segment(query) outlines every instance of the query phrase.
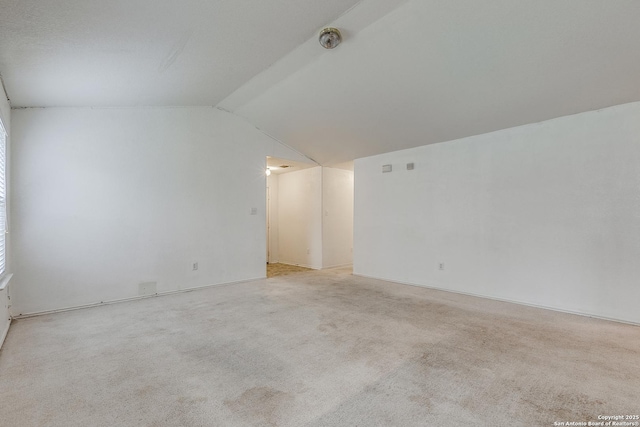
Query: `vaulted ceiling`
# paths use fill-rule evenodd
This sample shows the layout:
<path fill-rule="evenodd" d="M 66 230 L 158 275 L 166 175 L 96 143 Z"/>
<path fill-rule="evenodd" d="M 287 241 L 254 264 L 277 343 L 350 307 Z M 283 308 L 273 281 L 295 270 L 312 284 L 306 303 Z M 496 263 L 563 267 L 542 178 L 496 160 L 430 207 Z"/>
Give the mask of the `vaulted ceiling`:
<path fill-rule="evenodd" d="M 13 107 L 38 106 L 173 106 L 215 105 L 251 78 L 265 69 L 319 31 L 325 23 L 330 22 L 356 4 L 356 0 L 145 0 L 0 0 L 0 69 Z"/>
<path fill-rule="evenodd" d="M 261 130 L 326 166 L 365 156 L 464 137 L 614 105 L 640 100 L 640 24 L 640 2 L 633 0 L 361 0 L 327 0 L 321 2 L 302 0 L 185 0 L 177 3 L 167 0 L 102 1 L 98 0 L 0 0 L 0 71 L 14 106 L 76 106 L 213 105 L 247 119 Z M 316 33 L 326 25 L 338 26 L 344 35 L 343 43 L 331 52 L 320 48 Z"/>

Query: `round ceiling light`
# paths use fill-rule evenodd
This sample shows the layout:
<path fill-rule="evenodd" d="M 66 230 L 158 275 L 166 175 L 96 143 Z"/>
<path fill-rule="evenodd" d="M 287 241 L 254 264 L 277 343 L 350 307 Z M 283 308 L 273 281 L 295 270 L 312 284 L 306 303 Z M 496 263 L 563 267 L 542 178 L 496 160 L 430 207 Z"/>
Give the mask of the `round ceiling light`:
<path fill-rule="evenodd" d="M 319 37 L 319 41 L 322 46 L 327 49 L 332 49 L 338 46 L 342 39 L 341 34 L 339 30 L 335 28 L 324 28 L 320 33 Z"/>

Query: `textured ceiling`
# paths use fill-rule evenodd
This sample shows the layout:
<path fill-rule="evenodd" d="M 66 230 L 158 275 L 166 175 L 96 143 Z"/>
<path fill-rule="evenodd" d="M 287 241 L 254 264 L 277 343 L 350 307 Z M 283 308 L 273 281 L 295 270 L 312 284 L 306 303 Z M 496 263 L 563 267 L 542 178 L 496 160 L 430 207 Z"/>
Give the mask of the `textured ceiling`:
<path fill-rule="evenodd" d="M 185 0 L 178 2 L 166 0 L 0 0 L 0 69 L 13 106 L 151 106 L 214 105 L 245 118 L 265 132 L 323 165 L 333 165 L 361 157 L 464 137 L 614 105 L 640 100 L 640 1 L 634 0 L 361 0 L 260 0 Z M 345 41 L 333 51 L 322 50 L 317 41 L 317 31 L 329 23 L 341 29 Z"/>
<path fill-rule="evenodd" d="M 0 0 L 0 70 L 13 106 L 68 106 L 215 105 L 241 85 L 314 35 L 317 31 L 354 5 L 358 0 L 180 0 Z"/>
<path fill-rule="evenodd" d="M 223 101 L 220 106 L 246 118 L 262 130 L 325 166 L 361 157 L 469 136 L 605 107 L 640 100 L 640 0 L 546 0 L 524 1 L 502 0 L 418 0 L 406 2 L 365 26 L 361 23 L 361 12 L 377 0 L 366 0 L 338 20 L 338 27 L 348 35 L 339 47 L 331 51 L 317 50 L 317 42 L 304 44 Z"/>

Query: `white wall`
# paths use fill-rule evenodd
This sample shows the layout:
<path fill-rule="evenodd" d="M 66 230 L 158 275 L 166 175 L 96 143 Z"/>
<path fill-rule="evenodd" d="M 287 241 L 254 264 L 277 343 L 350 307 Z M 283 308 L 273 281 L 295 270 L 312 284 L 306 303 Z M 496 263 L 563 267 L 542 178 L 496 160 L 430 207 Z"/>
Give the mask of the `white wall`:
<path fill-rule="evenodd" d="M 328 268 L 352 264 L 353 230 L 353 171 L 323 167 L 322 185 L 323 189 L 323 222 L 322 226 L 323 236 L 323 268 Z"/>
<path fill-rule="evenodd" d="M 640 103 L 633 103 L 445 143 L 436 144 L 357 160 L 355 164 L 355 227 L 354 272 L 361 275 L 520 302 L 563 310 L 640 323 L 640 285 Z M 383 164 L 393 164 L 393 173 L 380 173 Z M 415 162 L 415 171 L 406 171 L 407 162 Z M 437 269 L 440 262 L 445 264 L 445 270 Z"/>
<path fill-rule="evenodd" d="M 279 202 L 278 193 L 279 175 L 275 174 L 271 174 L 267 179 L 268 203 L 267 208 L 269 213 L 267 222 L 268 232 L 268 263 L 279 263 Z"/>
<path fill-rule="evenodd" d="M 279 261 L 286 264 L 298 265 L 316 269 L 322 269 L 322 167 L 315 167 L 282 174 L 278 177 L 279 219 Z"/>
<path fill-rule="evenodd" d="M 156 282 L 157 292 L 163 292 L 261 277 L 265 277 L 265 159 L 267 155 L 301 160 L 305 159 L 261 133 L 241 119 L 216 109 L 201 108 L 80 109 L 68 108 L 25 109 L 13 111 L 13 199 L 12 250 L 14 255 L 12 288 L 13 314 L 18 315 L 138 296 L 140 283 Z M 192 271 L 192 264 L 199 262 L 199 271 Z M 257 215 L 251 215 L 251 208 L 257 208 Z"/>
<path fill-rule="evenodd" d="M 316 167 L 299 171 L 285 173 L 278 175 L 277 193 L 278 201 L 278 216 L 272 219 L 272 226 L 278 229 L 279 262 L 317 269 L 348 265 L 352 264 L 353 228 L 353 171 L 323 167 Z M 274 220 L 280 224 L 275 226 Z"/>
<path fill-rule="evenodd" d="M 9 161 L 11 154 L 11 142 L 11 111 L 9 103 L 5 95 L 4 90 L 0 90 L 0 118 L 8 135 L 6 147 L 7 168 L 6 170 L 7 186 L 10 186 L 9 178 L 10 168 Z M 10 325 L 9 300 L 10 290 L 8 286 L 0 291 L 0 346 L 1 348 Z M 5 251 L 6 255 L 5 266 L 5 270 L 8 275 L 12 270 L 11 259 L 11 251 Z M 8 233 L 5 238 L 7 238 L 6 245 L 9 246 L 10 242 L 10 236 Z M 10 223 L 11 218 L 8 218 L 8 222 Z"/>

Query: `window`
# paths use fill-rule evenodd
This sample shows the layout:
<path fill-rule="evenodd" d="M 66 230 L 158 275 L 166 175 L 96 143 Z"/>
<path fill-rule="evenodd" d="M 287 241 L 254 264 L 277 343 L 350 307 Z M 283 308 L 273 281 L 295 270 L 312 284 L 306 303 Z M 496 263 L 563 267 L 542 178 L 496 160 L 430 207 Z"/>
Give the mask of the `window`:
<path fill-rule="evenodd" d="M 6 181 L 5 177 L 6 165 L 6 133 L 0 119 L 0 276 L 4 275 L 5 269 L 6 239 L 6 233 L 8 232 L 6 210 Z"/>

